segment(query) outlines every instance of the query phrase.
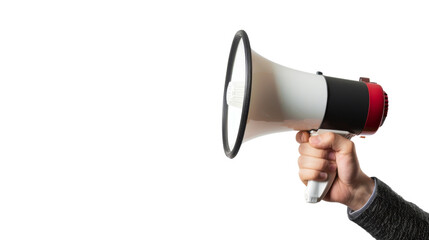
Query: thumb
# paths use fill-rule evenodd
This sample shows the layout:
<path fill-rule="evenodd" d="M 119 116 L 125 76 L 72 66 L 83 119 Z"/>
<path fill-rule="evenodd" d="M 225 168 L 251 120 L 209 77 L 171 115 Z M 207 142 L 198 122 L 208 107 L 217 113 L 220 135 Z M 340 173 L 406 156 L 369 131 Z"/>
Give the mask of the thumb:
<path fill-rule="evenodd" d="M 342 135 L 335 134 L 331 132 L 327 132 L 316 136 L 314 136 L 310 137 L 309 142 L 312 147 L 320 149 L 331 149 L 336 152 L 343 153 L 350 153 L 353 151 L 354 143 L 351 141 L 341 136 Z"/>

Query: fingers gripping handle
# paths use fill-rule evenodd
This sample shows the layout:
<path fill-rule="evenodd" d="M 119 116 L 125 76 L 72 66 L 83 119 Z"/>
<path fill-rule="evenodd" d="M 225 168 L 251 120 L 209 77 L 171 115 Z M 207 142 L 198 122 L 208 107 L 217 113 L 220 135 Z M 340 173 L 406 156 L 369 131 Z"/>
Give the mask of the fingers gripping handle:
<path fill-rule="evenodd" d="M 314 181 L 312 180 L 308 181 L 307 187 L 305 193 L 306 202 L 311 203 L 316 203 L 322 200 L 325 196 L 329 190 L 336 176 L 336 172 L 332 173 L 328 173 L 328 179 L 325 181 Z M 313 130 L 309 132 L 311 136 L 316 136 L 323 133 L 328 132 L 332 132 L 340 135 L 348 139 L 352 139 L 350 138 L 354 135 L 346 131 L 320 129 L 316 131 Z"/>

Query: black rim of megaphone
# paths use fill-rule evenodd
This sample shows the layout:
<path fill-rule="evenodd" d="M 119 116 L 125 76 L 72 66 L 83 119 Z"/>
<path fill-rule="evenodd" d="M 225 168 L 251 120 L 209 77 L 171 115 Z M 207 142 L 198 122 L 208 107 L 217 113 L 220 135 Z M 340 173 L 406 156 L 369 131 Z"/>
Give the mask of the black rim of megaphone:
<path fill-rule="evenodd" d="M 225 154 L 230 158 L 234 158 L 238 152 L 242 143 L 245 131 L 249 110 L 251 93 L 252 73 L 252 64 L 251 51 L 249 39 L 245 31 L 240 29 L 235 35 L 232 44 L 229 57 L 226 76 L 224 89 L 223 104 L 222 134 L 223 138 L 223 143 Z M 239 129 L 237 135 L 233 149 L 231 150 L 229 146 L 228 133 L 228 106 L 226 98 L 228 85 L 231 80 L 234 66 L 234 63 L 238 46 L 242 39 L 245 53 L 245 91 L 244 96 L 241 116 Z"/>

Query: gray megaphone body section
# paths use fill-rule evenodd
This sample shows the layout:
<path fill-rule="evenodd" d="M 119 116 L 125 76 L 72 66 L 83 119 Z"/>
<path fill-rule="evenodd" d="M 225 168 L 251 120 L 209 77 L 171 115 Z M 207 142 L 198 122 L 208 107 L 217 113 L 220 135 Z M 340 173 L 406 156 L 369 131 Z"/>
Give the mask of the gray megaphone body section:
<path fill-rule="evenodd" d="M 246 141 L 262 135 L 279 132 L 297 130 L 301 130 L 318 129 L 322 123 L 326 108 L 328 91 L 325 79 L 322 75 L 308 73 L 292 69 L 273 62 L 263 57 L 252 50 L 252 85 L 249 112 L 246 129 L 243 140 Z"/>

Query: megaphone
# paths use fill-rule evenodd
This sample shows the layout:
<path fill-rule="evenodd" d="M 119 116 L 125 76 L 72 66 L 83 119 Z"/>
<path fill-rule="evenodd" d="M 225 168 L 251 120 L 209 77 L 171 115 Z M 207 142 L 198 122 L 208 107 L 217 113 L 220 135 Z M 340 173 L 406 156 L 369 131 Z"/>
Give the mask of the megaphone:
<path fill-rule="evenodd" d="M 349 138 L 355 135 L 370 135 L 375 133 L 386 119 L 388 108 L 388 97 L 381 86 L 372 82 L 367 78 L 361 78 L 357 81 L 325 76 L 320 72 L 313 74 L 292 69 L 273 62 L 263 57 L 251 49 L 248 36 L 244 30 L 240 30 L 234 36 L 228 60 L 223 99 L 222 134 L 224 151 L 227 157 L 234 158 L 237 154 L 242 143 L 263 135 L 286 131 L 310 131 L 313 136 L 323 131 L 329 131 L 337 133 Z M 307 202 L 319 202 L 328 191 L 335 177 L 330 175 L 328 181 L 320 182 L 310 181 L 307 186 L 306 195 Z"/>

